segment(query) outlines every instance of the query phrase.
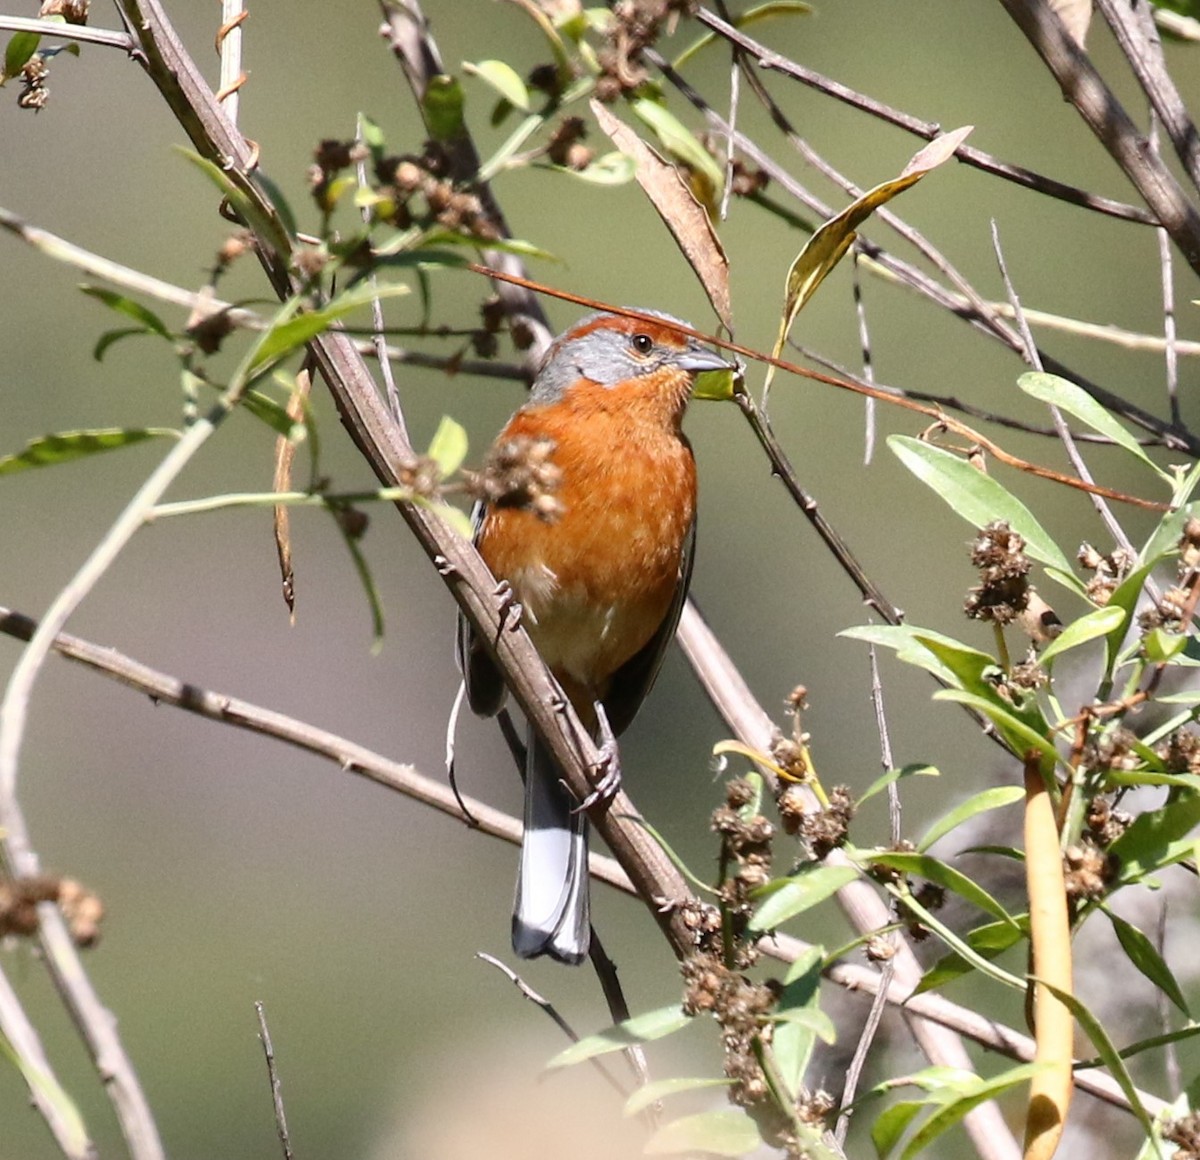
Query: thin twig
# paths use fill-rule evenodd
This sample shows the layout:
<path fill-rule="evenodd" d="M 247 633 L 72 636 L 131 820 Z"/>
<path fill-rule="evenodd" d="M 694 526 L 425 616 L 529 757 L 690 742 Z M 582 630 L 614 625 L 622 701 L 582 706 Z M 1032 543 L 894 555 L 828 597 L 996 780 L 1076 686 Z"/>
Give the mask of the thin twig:
<path fill-rule="evenodd" d="M 4 972 L 0 968 L 0 1035 L 10 1050 L 29 1090 L 30 1101 L 45 1121 L 58 1147 L 69 1160 L 96 1160 L 98 1153 L 72 1101 L 62 1087 L 45 1053 L 40 1037 Z"/>
<path fill-rule="evenodd" d="M 993 248 L 1000 274 L 1030 362 L 1039 372 L 1043 369 L 1029 326 L 1024 318 L 1019 298 L 1005 262 L 996 221 L 992 218 L 991 233 Z M 1073 435 L 1058 407 L 1051 405 L 1049 409 L 1053 423 L 1069 459 L 1078 477 L 1089 483 L 1095 482 L 1079 450 Z M 1093 492 L 1088 496 L 1100 519 L 1116 542 L 1132 555 L 1134 551 L 1131 543 L 1102 496 Z"/>
<path fill-rule="evenodd" d="M 952 292 L 910 263 L 902 261 L 868 238 L 860 236 L 859 244 L 871 267 L 885 270 L 895 279 L 991 338 L 1001 342 L 1023 358 L 1024 348 L 1016 334 L 1009 337 Z M 1043 351 L 1040 355 L 1047 370 L 1075 382 L 1105 407 L 1162 439 L 1167 446 L 1200 456 L 1200 439 L 1185 429 L 1177 429 L 1144 409 L 1089 380 Z M 807 190 L 785 169 L 743 132 L 737 131 L 734 137 L 743 154 L 780 186 L 821 218 L 832 217 L 832 210 Z M 649 48 L 642 53 L 704 116 L 710 125 L 719 132 L 729 133 L 731 128 L 706 100 L 657 53 Z"/>
<path fill-rule="evenodd" d="M 293 1160 L 282 1095 L 280 1080 L 276 1069 L 275 1054 L 266 1019 L 263 1003 L 256 1000 L 254 1004 L 259 1025 L 259 1032 L 267 1067 L 275 1122 L 284 1160 Z"/>
<path fill-rule="evenodd" d="M 1055 78 L 1062 91 L 1145 200 L 1158 222 L 1165 228 L 1193 270 L 1200 274 L 1200 214 L 1188 199 L 1178 181 L 1158 158 L 1153 157 L 1147 142 L 1083 50 L 1066 31 L 1057 15 L 1044 0 L 999 0 Z"/>
<path fill-rule="evenodd" d="M 886 936 L 893 951 L 880 972 L 880 986 L 873 999 L 849 1066 L 841 1098 L 841 1110 L 835 1129 L 835 1137 L 839 1144 L 844 1144 L 850 1125 L 851 1113 L 847 1108 L 853 1103 L 859 1081 L 887 1005 L 887 993 L 894 975 L 895 951 L 899 950 L 899 934 L 893 930 Z M 894 768 L 894 763 L 875 646 L 871 644 L 868 651 L 870 672 L 871 698 L 880 744 L 881 765 L 885 773 Z M 901 807 L 897 783 L 893 780 L 887 787 L 889 810 L 890 836 L 893 847 L 897 847 L 901 837 Z"/>
<path fill-rule="evenodd" d="M 240 110 L 240 90 L 247 80 L 242 64 L 243 36 L 242 26 L 248 15 L 243 0 L 221 0 L 222 10 L 222 23 L 216 38 L 216 46 L 221 62 L 219 89 L 216 95 L 231 123 L 237 126 Z"/>
<path fill-rule="evenodd" d="M 476 952 L 476 958 L 494 967 L 507 977 L 523 997 L 541 1009 L 573 1044 L 579 1042 L 580 1036 L 555 1007 L 553 1003 L 533 988 L 517 973 L 496 957 L 484 952 Z M 591 1057 L 588 1061 L 623 1100 L 628 1099 L 630 1093 L 603 1064 L 602 1060 L 597 1057 Z"/>
<path fill-rule="evenodd" d="M 130 54 L 136 47 L 134 40 L 127 33 L 41 19 L 0 15 L 0 30 L 35 33 L 43 36 L 82 43 L 89 43 L 120 49 Z"/>
<path fill-rule="evenodd" d="M 464 816 L 452 793 L 439 782 L 420 774 L 414 766 L 397 763 L 352 741 L 292 717 L 157 671 L 113 649 L 61 632 L 53 643 L 57 653 L 155 700 L 217 722 L 275 738 L 329 760 L 344 773 L 361 776 L 462 821 Z M 933 993 L 913 996 L 896 981 L 886 990 L 891 1003 L 965 1036 L 987 1048 L 1018 1059 L 1032 1059 L 1033 1043 L 1028 1037 Z M 701 675 L 710 689 L 725 690 L 720 709 L 738 736 L 759 737 L 772 726 L 723 652 L 714 653 L 712 635 L 696 614 L 697 624 L 686 639 L 697 642 L 703 654 Z M 516 845 L 521 840 L 522 822 L 474 798 L 463 797 L 481 832 Z M 824 974 L 846 989 L 874 995 L 882 988 L 879 972 L 852 963 L 833 963 Z M 786 964 L 811 951 L 810 943 L 777 932 L 760 940 L 760 951 Z M 632 882 L 614 859 L 592 853 L 589 859 L 590 877 L 633 895 Z M 1114 1081 L 1105 1074 L 1079 1073 L 1078 1086 L 1127 1111 L 1129 1104 Z M 33 619 L 0 606 L 0 633 L 28 642 L 37 627 Z M 1154 1115 L 1162 1102 L 1145 1093 L 1142 1100 Z"/>
<path fill-rule="evenodd" d="M 896 109 L 781 56 L 705 9 L 699 9 L 697 20 L 754 57 L 761 68 L 778 72 L 925 140 L 932 140 L 942 132 L 941 126 Z M 955 150 L 955 156 L 966 164 L 1037 192 L 1099 213 L 1143 224 L 1156 224 L 1155 218 L 1144 209 L 1100 196 L 1001 160 L 986 152 L 965 144 Z"/>
<path fill-rule="evenodd" d="M 1096 0 L 1096 4 L 1103 15 L 1168 136 L 1173 148 L 1194 188 L 1200 191 L 1200 135 L 1166 66 L 1148 3 L 1143 0 Z"/>

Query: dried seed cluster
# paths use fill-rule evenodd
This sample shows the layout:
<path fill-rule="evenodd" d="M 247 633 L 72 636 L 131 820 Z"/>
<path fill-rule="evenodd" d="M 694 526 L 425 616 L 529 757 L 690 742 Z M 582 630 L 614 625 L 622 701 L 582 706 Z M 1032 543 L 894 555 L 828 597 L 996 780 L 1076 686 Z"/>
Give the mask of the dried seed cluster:
<path fill-rule="evenodd" d="M 996 521 L 983 528 L 972 545 L 971 562 L 980 572 L 981 584 L 970 590 L 964 608 L 968 617 L 993 622 L 1002 626 L 1012 622 L 1027 607 L 1030 589 L 1028 579 L 1031 564 L 1024 552 L 1025 540 L 1004 521 Z"/>
<path fill-rule="evenodd" d="M 641 61 L 642 50 L 654 43 L 667 24 L 673 24 L 679 15 L 693 15 L 699 6 L 698 0 L 618 0 L 611 8 L 613 21 L 597 57 L 601 72 L 596 82 L 595 95 L 601 102 L 612 103 L 623 95 L 636 89 L 647 79 L 648 73 Z"/>
<path fill-rule="evenodd" d="M 1132 554 L 1122 548 L 1116 548 L 1106 556 L 1086 542 L 1081 545 L 1077 555 L 1078 563 L 1086 570 L 1095 573 L 1086 586 L 1086 595 L 1099 606 L 1105 606 L 1115 590 L 1132 569 L 1134 562 Z"/>
<path fill-rule="evenodd" d="M 530 510 L 543 520 L 552 521 L 560 517 L 564 509 L 556 493 L 561 481 L 561 471 L 552 458 L 557 446 L 553 440 L 521 436 L 499 442 L 491 448 L 481 470 L 467 475 L 468 488 L 475 497 L 494 507 L 515 507 Z"/>
<path fill-rule="evenodd" d="M 44 874 L 0 882 L 0 937 L 15 936 L 31 937 L 38 929 L 37 905 L 49 902 L 58 903 L 74 942 L 83 948 L 93 946 L 99 939 L 104 907 L 99 897 L 85 888 L 76 879 Z"/>

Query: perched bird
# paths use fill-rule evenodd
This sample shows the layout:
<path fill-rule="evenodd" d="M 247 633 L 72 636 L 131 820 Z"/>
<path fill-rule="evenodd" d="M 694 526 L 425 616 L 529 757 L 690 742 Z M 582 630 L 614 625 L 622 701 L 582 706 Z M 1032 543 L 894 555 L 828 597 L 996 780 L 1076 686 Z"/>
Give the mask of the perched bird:
<path fill-rule="evenodd" d="M 726 361 L 674 327 L 680 320 L 650 311 L 656 322 L 599 312 L 584 319 L 555 339 L 543 361 L 529 396 L 498 437 L 495 447 L 549 445 L 558 476 L 558 518 L 546 519 L 527 507 L 495 503 L 476 510 L 476 545 L 495 577 L 510 584 L 531 638 L 585 727 L 615 755 L 612 740 L 630 724 L 655 680 L 680 615 L 692 568 L 696 509 L 696 464 L 680 425 L 697 373 L 730 368 Z M 523 958 L 548 954 L 569 964 L 586 957 L 590 939 L 587 866 L 587 824 L 550 754 L 530 728 L 525 775 L 525 827 L 512 928 L 513 950 Z M 494 715 L 502 706 L 506 689 L 485 645 L 462 618 L 458 651 L 470 706 L 479 715 Z"/>

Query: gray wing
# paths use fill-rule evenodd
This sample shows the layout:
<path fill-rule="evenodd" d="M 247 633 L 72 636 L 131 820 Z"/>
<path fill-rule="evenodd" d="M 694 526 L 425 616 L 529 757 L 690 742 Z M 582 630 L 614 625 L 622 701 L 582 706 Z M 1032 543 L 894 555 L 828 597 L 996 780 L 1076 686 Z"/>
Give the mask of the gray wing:
<path fill-rule="evenodd" d="M 689 588 L 695 553 L 696 523 L 694 519 L 683 546 L 680 570 L 680 581 L 671 604 L 659 628 L 643 648 L 614 673 L 603 705 L 614 735 L 620 735 L 633 720 L 658 676 L 668 646 L 674 637 Z"/>
<path fill-rule="evenodd" d="M 459 612 L 456 641 L 456 659 L 465 684 L 468 703 L 473 712 L 481 716 L 494 716 L 503 705 L 507 693 L 504 681 L 487 648 L 466 616 Z M 483 502 L 477 502 L 472 511 L 473 542 L 477 543 L 486 510 Z"/>

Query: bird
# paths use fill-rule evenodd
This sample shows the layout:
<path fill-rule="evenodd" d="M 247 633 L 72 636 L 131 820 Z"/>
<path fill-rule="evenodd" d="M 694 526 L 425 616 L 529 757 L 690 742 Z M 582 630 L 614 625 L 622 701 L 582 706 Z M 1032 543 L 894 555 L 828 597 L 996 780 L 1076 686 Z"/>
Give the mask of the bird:
<path fill-rule="evenodd" d="M 602 311 L 585 317 L 553 340 L 540 365 L 527 400 L 502 429 L 493 449 L 548 445 L 557 477 L 557 519 L 512 503 L 477 504 L 474 521 L 476 547 L 499 583 L 507 583 L 532 641 L 583 724 L 617 771 L 615 739 L 631 723 L 654 683 L 687 595 L 695 547 L 697 484 L 694 457 L 680 425 L 698 373 L 731 369 L 729 362 L 677 327 L 689 325 L 667 314 L 645 309 L 638 318 Z M 565 785 L 550 752 L 530 727 L 525 762 L 524 830 L 512 924 L 512 948 L 522 959 L 545 955 L 570 965 L 582 962 L 590 945 L 586 815 Z M 458 655 L 469 706 L 481 717 L 499 713 L 507 690 L 486 643 L 460 613 Z"/>

